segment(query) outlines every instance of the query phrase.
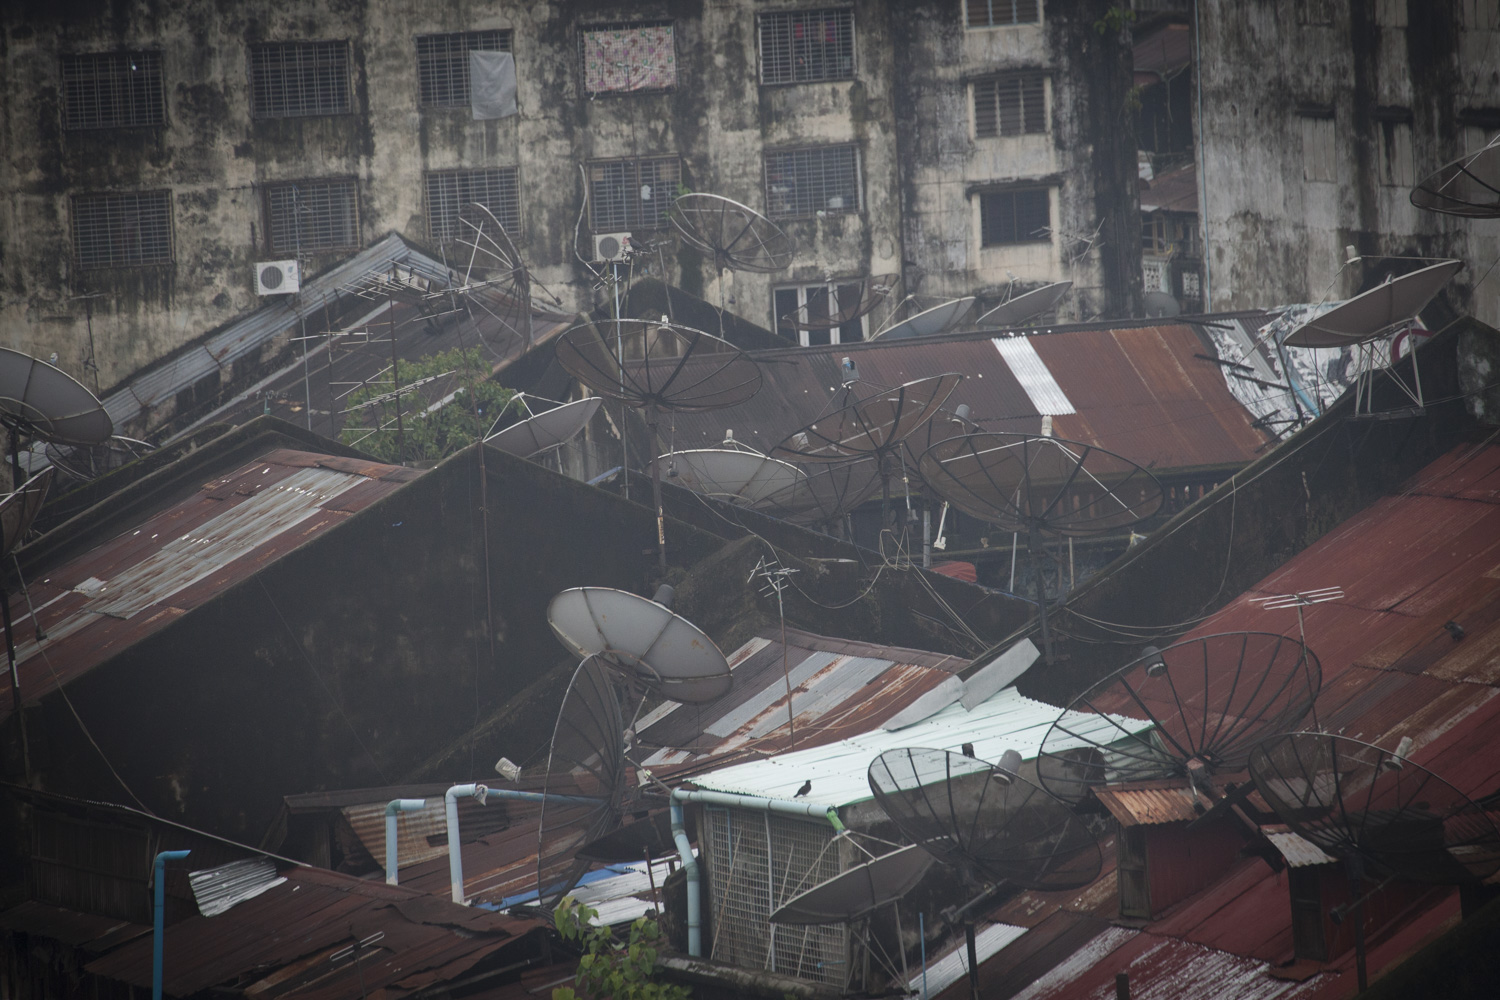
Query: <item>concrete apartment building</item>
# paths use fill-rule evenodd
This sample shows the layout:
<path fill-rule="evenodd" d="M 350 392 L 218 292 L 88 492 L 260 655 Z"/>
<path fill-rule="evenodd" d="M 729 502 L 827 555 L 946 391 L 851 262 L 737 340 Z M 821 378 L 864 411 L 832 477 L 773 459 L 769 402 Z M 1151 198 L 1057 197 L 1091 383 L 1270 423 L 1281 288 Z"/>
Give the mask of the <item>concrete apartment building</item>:
<path fill-rule="evenodd" d="M 0 94 L 0 343 L 47 357 L 104 392 L 130 374 L 259 307 L 255 262 L 298 259 L 305 279 L 394 231 L 437 257 L 464 202 L 485 202 L 507 227 L 553 307 L 572 312 L 603 300 L 588 260 L 596 233 L 629 232 L 649 250 L 633 266 L 717 302 L 720 276 L 672 235 L 665 213 L 679 191 L 720 193 L 769 214 L 797 240 L 797 256 L 783 273 L 737 275 L 722 291 L 730 311 L 774 329 L 777 315 L 861 277 L 894 273 L 925 300 L 976 293 L 994 302 L 1007 290 L 1070 277 L 1076 285 L 1059 318 L 1131 315 L 1139 294 L 1134 151 L 1126 102 L 1130 48 L 1103 1 L 958 0 L 550 2 L 361 0 L 336 4 L 138 0 L 134 2 L 9 3 L 0 19 L 5 85 Z M 512 54 L 516 113 L 481 121 L 471 113 L 470 50 Z M 854 339 L 874 331 L 859 321 L 820 337 Z"/>

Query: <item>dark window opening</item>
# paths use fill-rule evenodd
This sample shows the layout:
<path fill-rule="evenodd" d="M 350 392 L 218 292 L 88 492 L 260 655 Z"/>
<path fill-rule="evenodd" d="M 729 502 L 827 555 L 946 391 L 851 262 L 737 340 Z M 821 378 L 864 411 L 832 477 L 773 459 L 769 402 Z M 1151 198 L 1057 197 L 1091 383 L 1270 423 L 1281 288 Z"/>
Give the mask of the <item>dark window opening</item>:
<path fill-rule="evenodd" d="M 838 325 L 801 328 L 789 321 L 796 320 L 807 323 L 826 322 L 831 315 L 855 310 L 864 292 L 864 282 L 818 284 L 778 288 L 772 293 L 777 333 L 791 341 L 806 346 L 852 343 L 865 339 L 865 317 L 859 317 Z"/>
<path fill-rule="evenodd" d="M 156 52 L 114 52 L 65 55 L 62 60 L 62 73 L 64 108 L 64 127 L 68 129 L 86 129 L 161 125 L 165 120 L 164 88 L 160 54 Z"/>
<path fill-rule="evenodd" d="M 833 10 L 797 11 L 761 14 L 759 20 L 759 31 L 762 84 L 778 84 L 848 79 L 854 77 L 854 36 L 852 11 L 847 9 Z"/>
<path fill-rule="evenodd" d="M 1047 122 L 1045 98 L 1046 87 L 1044 75 L 1040 73 L 1002 77 L 978 81 L 974 85 L 975 129 L 977 138 L 985 138 L 1046 132 Z"/>
<path fill-rule="evenodd" d="M 987 246 L 1050 241 L 1050 197 L 1047 188 L 981 194 L 981 217 L 982 245 Z"/>
<path fill-rule="evenodd" d="M 171 192 L 159 191 L 78 195 L 72 200 L 72 225 L 75 254 L 80 268 L 91 269 L 172 263 L 173 258 L 171 231 Z"/>
<path fill-rule="evenodd" d="M 416 36 L 419 104 L 424 107 L 466 107 L 470 104 L 469 51 L 511 52 L 512 33 L 506 29 L 476 32 Z"/>

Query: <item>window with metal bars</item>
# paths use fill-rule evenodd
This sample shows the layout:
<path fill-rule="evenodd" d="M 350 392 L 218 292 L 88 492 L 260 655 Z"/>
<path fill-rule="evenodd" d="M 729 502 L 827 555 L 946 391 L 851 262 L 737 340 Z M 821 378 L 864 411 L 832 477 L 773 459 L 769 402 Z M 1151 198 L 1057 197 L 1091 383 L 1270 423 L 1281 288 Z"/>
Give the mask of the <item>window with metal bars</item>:
<path fill-rule="evenodd" d="M 463 206 L 472 203 L 484 205 L 508 232 L 514 236 L 519 226 L 519 206 L 516 167 L 490 169 L 438 171 L 428 172 L 425 177 L 429 234 L 435 244 L 446 244 L 456 236 L 459 213 Z"/>
<path fill-rule="evenodd" d="M 579 32 L 585 94 L 662 91 L 672 89 L 677 85 L 674 31 L 672 22 L 657 22 L 591 26 Z"/>
<path fill-rule="evenodd" d="M 62 56 L 63 121 L 65 129 L 86 129 L 161 125 L 165 120 L 164 88 L 160 52 L 110 52 L 104 53 L 70 54 Z"/>
<path fill-rule="evenodd" d="M 161 191 L 78 194 L 72 200 L 72 231 L 76 259 L 81 270 L 171 263 L 173 259 L 170 191 Z"/>
<path fill-rule="evenodd" d="M 466 107 L 470 104 L 469 51 L 512 52 L 512 32 L 507 29 L 473 32 L 416 36 L 419 104 L 424 107 Z"/>
<path fill-rule="evenodd" d="M 851 213 L 860 211 L 861 190 L 858 153 L 854 145 L 841 145 L 765 153 L 765 174 L 768 210 L 772 217 L 795 217 L 829 213 Z"/>
<path fill-rule="evenodd" d="M 966 24 L 970 28 L 981 28 L 1019 24 L 1036 23 L 1040 21 L 1041 0 L 964 0 L 967 12 Z"/>
<path fill-rule="evenodd" d="M 266 222 L 269 250 L 276 254 L 355 248 L 358 244 L 358 223 L 356 185 L 353 179 L 307 181 L 269 185 L 265 190 Z"/>
<path fill-rule="evenodd" d="M 1039 133 L 1045 133 L 1047 126 L 1045 74 L 1035 73 L 1022 75 L 1010 75 L 975 81 L 973 87 L 976 138 L 984 138 Z"/>
<path fill-rule="evenodd" d="M 854 78 L 854 37 L 853 12 L 848 9 L 829 10 L 795 11 L 761 14 L 758 21 L 761 62 L 761 81 L 765 84 L 782 84 Z"/>
<path fill-rule="evenodd" d="M 603 161 L 592 161 L 588 164 L 590 229 L 595 233 L 662 229 L 668 225 L 667 217 L 681 179 L 680 158 L 671 156 L 649 158 Z"/>
<path fill-rule="evenodd" d="M 265 44 L 252 47 L 250 51 L 252 116 L 256 118 L 285 118 L 345 114 L 352 110 L 349 79 L 349 46 L 347 41 L 326 41 Z"/>
<path fill-rule="evenodd" d="M 831 327 L 826 324 L 830 316 L 857 309 L 866 287 L 863 281 L 854 281 L 778 287 L 773 290 L 773 302 L 778 334 L 804 346 L 811 346 L 858 342 L 865 338 L 865 317 L 859 317 Z"/>
<path fill-rule="evenodd" d="M 980 196 L 982 245 L 987 246 L 1033 242 L 1045 242 L 1050 240 L 1050 195 L 1047 188 L 985 193 Z"/>

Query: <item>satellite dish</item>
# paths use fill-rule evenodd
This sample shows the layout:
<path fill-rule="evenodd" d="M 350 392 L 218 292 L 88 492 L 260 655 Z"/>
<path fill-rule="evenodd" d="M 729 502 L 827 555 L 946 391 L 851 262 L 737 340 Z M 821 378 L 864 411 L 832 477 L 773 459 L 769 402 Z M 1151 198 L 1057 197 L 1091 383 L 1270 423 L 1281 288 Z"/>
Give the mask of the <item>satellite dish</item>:
<path fill-rule="evenodd" d="M 715 700 L 728 692 L 733 682 L 727 660 L 714 642 L 699 629 L 657 602 L 624 591 L 599 587 L 582 587 L 562 591 L 549 603 L 548 620 L 560 641 L 577 656 L 601 656 L 606 663 L 662 696 L 678 702 L 699 703 Z"/>
<path fill-rule="evenodd" d="M 778 318 L 779 323 L 796 329 L 817 330 L 840 326 L 866 315 L 887 298 L 900 279 L 900 275 L 892 273 L 858 279 L 859 296 L 853 303 L 847 302 L 838 295 L 839 290 L 856 283 L 852 281 L 834 281 L 832 291 L 826 288 L 817 290 L 809 289 L 806 303 Z M 823 305 L 822 313 L 814 315 L 813 307 L 816 301 Z"/>
<path fill-rule="evenodd" d="M 1096 833 L 1072 809 L 1011 770 L 978 759 L 937 749 L 908 748 L 884 752 L 869 765 L 868 781 L 878 803 L 906 837 L 944 863 L 954 867 L 968 884 L 1006 883 L 1027 889 L 1050 890 L 1078 888 L 1093 882 L 1103 867 Z"/>
<path fill-rule="evenodd" d="M 1144 316 L 1148 318 L 1167 318 L 1179 316 L 1181 312 L 1180 303 L 1168 293 L 1158 290 L 1154 290 L 1146 293 L 1143 300 Z"/>
<path fill-rule="evenodd" d="M 1470 218 L 1491 219 L 1500 218 L 1500 134 L 1478 152 L 1468 154 L 1446 165 L 1422 180 L 1411 192 L 1410 199 L 1415 207 L 1441 213 Z"/>
<path fill-rule="evenodd" d="M 933 416 L 962 381 L 963 375 L 950 373 L 912 381 L 891 389 L 879 389 L 847 404 L 789 436 L 771 450 L 773 456 L 806 462 L 841 462 L 853 458 L 868 456 L 880 457 L 890 453 L 907 437 Z"/>
<path fill-rule="evenodd" d="M 577 858 L 577 850 L 618 826 L 625 783 L 625 746 L 622 714 L 609 670 L 592 655 L 580 663 L 563 698 L 549 751 L 538 830 L 538 904 L 548 911 L 572 889 L 590 864 Z"/>
<path fill-rule="evenodd" d="M 1320 666 L 1314 654 L 1298 639 L 1271 633 L 1233 632 L 1188 639 L 1160 650 L 1154 648 L 1078 696 L 1045 735 L 1037 763 L 1038 781 L 1052 794 L 1070 803 L 1084 800 L 1093 786 L 1138 781 L 1180 779 L 1212 799 L 1212 778 L 1245 770 L 1252 750 L 1268 736 L 1296 727 L 1309 714 L 1320 688 Z"/>
<path fill-rule="evenodd" d="M 113 430 L 112 421 L 95 396 L 86 388 L 62 370 L 18 351 L 0 347 L 0 421 L 9 431 L 15 482 L 18 486 L 25 478 L 19 463 L 19 443 L 22 436 L 38 438 L 48 442 L 81 446 L 97 445 L 109 440 Z"/>
<path fill-rule="evenodd" d="M 781 228 L 757 211 L 722 196 L 705 193 L 687 193 L 676 198 L 670 216 L 674 226 L 688 244 L 710 256 L 715 269 L 767 273 L 783 270 L 789 265 L 795 250 L 794 242 Z"/>
<path fill-rule="evenodd" d="M 668 812 L 662 809 L 643 819 L 625 823 L 614 830 L 586 844 L 577 851 L 576 857 L 602 864 L 614 864 L 639 862 L 648 857 L 657 858 L 678 854 Z M 693 812 L 688 812 L 684 820 L 689 840 L 697 839 Z"/>
<path fill-rule="evenodd" d="M 852 867 L 834 877 L 795 896 L 771 913 L 769 923 L 799 925 L 852 922 L 868 915 L 880 907 L 898 901 L 919 885 L 935 858 L 920 846 L 913 844 Z"/>
<path fill-rule="evenodd" d="M 50 466 L 32 477 L 19 489 L 0 499 L 0 557 L 6 556 L 19 546 L 29 530 L 45 500 L 55 474 Z"/>
<path fill-rule="evenodd" d="M 977 326 L 1003 329 L 1016 327 L 1035 317 L 1052 311 L 1069 292 L 1073 284 L 1071 279 L 1048 284 L 1005 301 L 981 315 L 976 322 Z"/>
<path fill-rule="evenodd" d="M 486 443 L 515 456 L 527 459 L 563 445 L 579 433 L 594 415 L 602 403 L 602 398 L 595 396 L 563 404 L 530 416 L 486 438 Z"/>
<path fill-rule="evenodd" d="M 940 334 L 958 326 L 971 310 L 976 300 L 971 296 L 948 301 L 924 310 L 909 318 L 877 332 L 871 339 L 895 340 Z"/>
<path fill-rule="evenodd" d="M 526 351 L 532 346 L 532 282 L 528 269 L 504 227 L 483 204 L 469 203 L 461 207 L 451 242 L 445 250 L 445 255 L 452 255 L 447 264 L 457 272 L 457 285 L 436 295 L 456 295 L 496 320 L 502 329 L 519 337 Z"/>
<path fill-rule="evenodd" d="M 666 462 L 681 485 L 697 493 L 754 508 L 782 490 L 793 487 L 803 476 L 802 470 L 790 464 L 767 456 L 738 444 L 730 437 L 722 448 L 688 450 L 663 454 L 657 462 Z"/>
<path fill-rule="evenodd" d="M 872 495 L 881 484 L 880 464 L 874 457 L 867 456 L 836 463 L 820 463 L 808 466 L 798 480 L 765 498 L 758 507 L 795 524 L 808 525 L 828 523 L 857 507 Z"/>
<path fill-rule="evenodd" d="M 903 463 L 920 474 L 920 459 L 934 444 L 958 436 L 978 431 L 978 424 L 973 420 L 969 406 L 964 403 L 952 408 L 939 408 L 931 418 L 902 440 L 904 452 Z"/>
<path fill-rule="evenodd" d="M 1342 303 L 1290 332 L 1282 342 L 1288 346 L 1308 348 L 1341 348 L 1380 338 L 1414 317 L 1454 276 L 1464 265 L 1462 261 L 1450 260 L 1429 266 L 1388 281 Z"/>
<path fill-rule="evenodd" d="M 103 443 L 89 446 L 71 446 L 49 443 L 45 447 L 44 454 L 51 465 L 78 482 L 89 482 L 155 450 L 155 446 L 147 442 L 114 434 Z"/>

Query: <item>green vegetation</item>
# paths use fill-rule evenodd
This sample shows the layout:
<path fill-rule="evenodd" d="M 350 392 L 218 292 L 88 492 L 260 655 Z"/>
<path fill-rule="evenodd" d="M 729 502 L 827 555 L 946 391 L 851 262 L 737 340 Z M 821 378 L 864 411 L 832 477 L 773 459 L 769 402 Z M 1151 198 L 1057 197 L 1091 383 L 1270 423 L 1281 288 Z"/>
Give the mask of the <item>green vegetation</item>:
<path fill-rule="evenodd" d="M 454 350 L 397 364 L 398 384 L 387 383 L 365 387 L 348 396 L 346 422 L 340 436 L 343 443 L 356 447 L 381 460 L 393 463 L 439 460 L 471 444 L 490 427 L 511 402 L 513 392 L 489 380 L 490 368 L 477 350 Z M 451 393 L 455 395 L 445 404 L 429 411 L 429 406 Z"/>
<path fill-rule="evenodd" d="M 583 951 L 578 964 L 576 987 L 560 987 L 553 990 L 551 1000 L 687 1000 L 692 995 L 686 987 L 658 982 L 654 978 L 659 968 L 659 945 L 662 935 L 656 922 L 646 917 L 639 918 L 631 925 L 628 940 L 616 941 L 609 927 L 594 927 L 589 922 L 598 912 L 567 897 L 559 904 L 554 913 L 555 925 L 564 940 L 577 943 Z"/>

